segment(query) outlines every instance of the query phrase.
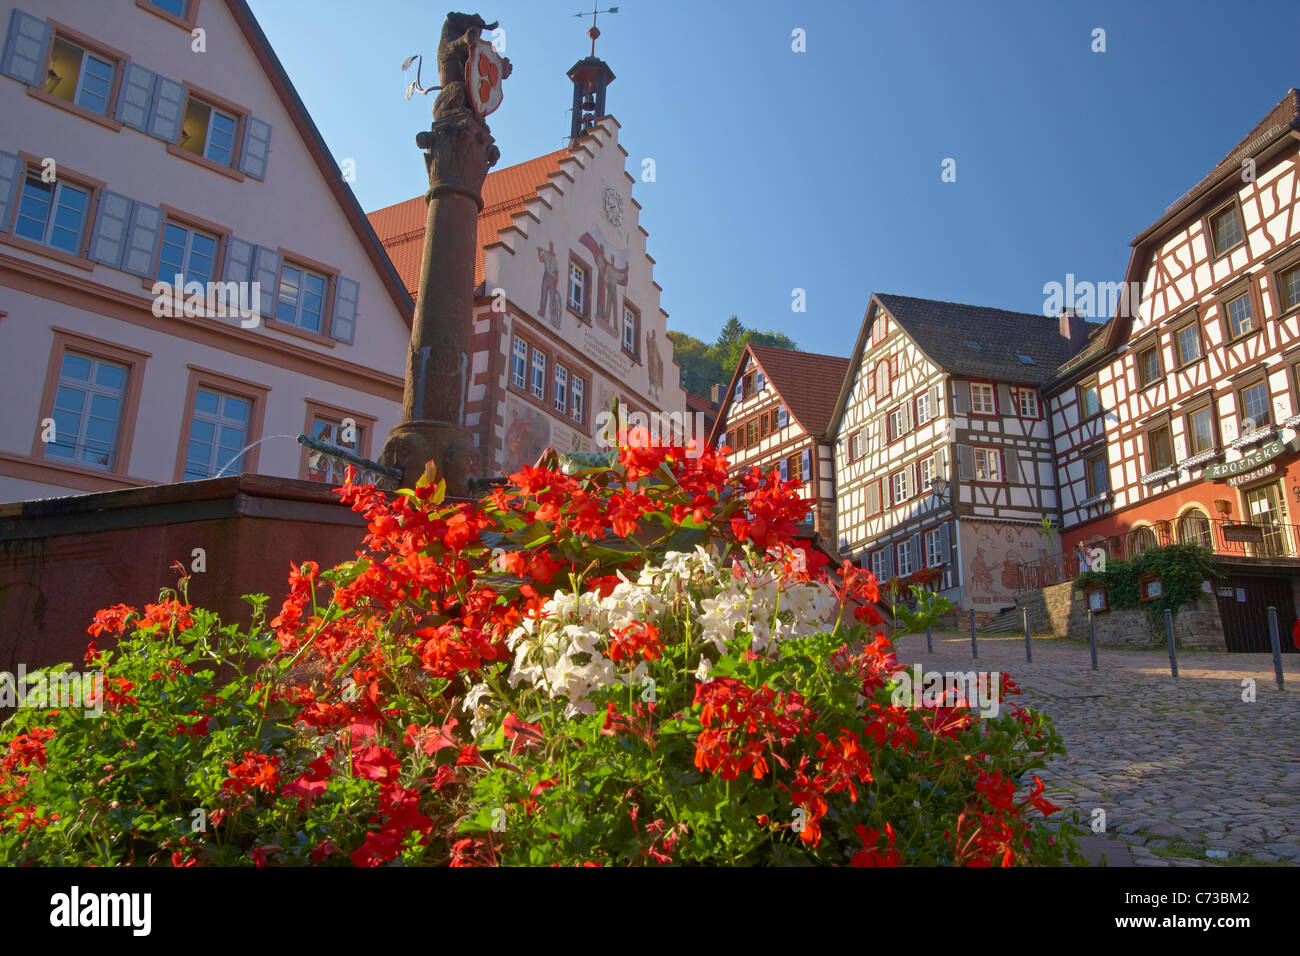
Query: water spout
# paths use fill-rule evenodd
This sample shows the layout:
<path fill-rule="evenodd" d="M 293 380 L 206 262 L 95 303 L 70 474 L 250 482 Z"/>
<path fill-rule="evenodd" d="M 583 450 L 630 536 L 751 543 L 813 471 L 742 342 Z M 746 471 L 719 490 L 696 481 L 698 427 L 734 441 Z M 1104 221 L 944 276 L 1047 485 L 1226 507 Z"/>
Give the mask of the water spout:
<path fill-rule="evenodd" d="M 266 436 L 245 446 L 212 477 L 216 478 L 221 477 L 229 467 L 237 461 L 249 450 L 265 441 L 276 438 L 285 438 L 297 441 L 295 436 L 284 434 L 276 435 Z"/>

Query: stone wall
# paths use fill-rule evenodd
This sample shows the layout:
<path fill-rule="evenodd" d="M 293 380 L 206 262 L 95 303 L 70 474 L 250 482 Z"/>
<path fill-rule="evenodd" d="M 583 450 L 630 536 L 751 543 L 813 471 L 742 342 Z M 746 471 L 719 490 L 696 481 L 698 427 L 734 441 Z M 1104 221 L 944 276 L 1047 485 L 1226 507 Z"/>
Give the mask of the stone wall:
<path fill-rule="evenodd" d="M 1017 608 L 1028 608 L 1032 632 L 1086 641 L 1090 638 L 1086 597 L 1073 593 L 1073 582 L 1066 582 L 1038 590 L 1025 592 L 1017 596 Z M 1146 608 L 1120 609 L 1113 608 L 1095 615 L 1096 638 L 1098 646 L 1146 648 L 1162 648 L 1167 646 L 1163 626 L 1153 635 Z M 1175 641 L 1178 647 L 1215 650 L 1227 650 L 1217 603 L 1212 597 L 1207 596 L 1200 601 L 1182 606 L 1173 618 Z"/>

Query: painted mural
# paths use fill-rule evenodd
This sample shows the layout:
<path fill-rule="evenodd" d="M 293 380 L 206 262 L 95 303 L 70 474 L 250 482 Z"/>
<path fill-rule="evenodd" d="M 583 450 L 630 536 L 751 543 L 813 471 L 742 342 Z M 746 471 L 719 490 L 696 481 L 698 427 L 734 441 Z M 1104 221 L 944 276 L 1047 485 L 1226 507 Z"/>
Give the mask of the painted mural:
<path fill-rule="evenodd" d="M 594 313 L 595 323 L 617 339 L 619 335 L 620 312 L 618 308 L 618 291 L 620 286 L 626 289 L 628 284 L 630 251 L 626 245 L 620 250 L 607 240 L 599 227 L 593 226 L 579 238 L 579 243 L 592 254 L 596 270 L 595 306 Z"/>
<path fill-rule="evenodd" d="M 651 399 L 658 400 L 662 399 L 664 365 L 663 360 L 655 334 L 655 330 L 651 329 L 645 336 L 646 352 Z"/>
<path fill-rule="evenodd" d="M 1015 593 L 1020 585 L 1020 564 L 1048 557 L 1060 548 L 1055 534 L 1049 541 L 1036 526 L 963 520 L 961 524 L 961 550 L 966 572 L 964 582 L 965 604 L 981 609 L 995 610 L 1015 604 Z"/>
<path fill-rule="evenodd" d="M 543 265 L 538 316 L 547 319 L 555 329 L 561 329 L 561 317 L 559 281 L 559 261 L 555 250 L 553 241 L 549 241 L 547 248 L 536 246 L 539 260 Z"/>
<path fill-rule="evenodd" d="M 506 402 L 506 429 L 502 455 L 502 471 L 506 476 L 517 472 L 525 465 L 533 465 L 541 454 L 552 442 L 550 417 L 543 411 L 511 396 Z"/>

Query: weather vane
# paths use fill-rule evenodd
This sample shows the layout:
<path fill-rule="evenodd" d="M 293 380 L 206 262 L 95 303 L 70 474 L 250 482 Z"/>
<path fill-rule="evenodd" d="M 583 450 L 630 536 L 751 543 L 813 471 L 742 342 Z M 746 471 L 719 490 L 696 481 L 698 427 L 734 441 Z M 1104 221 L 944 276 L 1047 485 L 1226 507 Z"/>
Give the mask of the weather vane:
<path fill-rule="evenodd" d="M 601 13 L 614 14 L 619 12 L 619 7 L 615 6 L 603 11 L 596 8 L 589 12 L 579 12 L 573 16 L 578 17 L 592 16 L 592 27 L 588 30 L 588 34 L 592 41 L 591 56 L 595 58 L 595 45 L 596 39 L 601 35 L 596 23 L 597 14 Z"/>

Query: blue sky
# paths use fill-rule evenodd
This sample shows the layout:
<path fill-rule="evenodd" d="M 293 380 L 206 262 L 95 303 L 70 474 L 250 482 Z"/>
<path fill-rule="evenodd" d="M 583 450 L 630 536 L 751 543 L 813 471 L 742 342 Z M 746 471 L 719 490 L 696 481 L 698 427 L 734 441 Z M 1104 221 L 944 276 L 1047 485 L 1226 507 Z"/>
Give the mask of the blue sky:
<path fill-rule="evenodd" d="M 626 0 L 617 15 L 603 17 L 597 51 L 616 73 L 607 102 L 636 177 L 646 156 L 655 159 L 657 181 L 634 187 L 670 326 L 711 341 L 731 313 L 751 327 L 787 332 L 805 350 L 848 355 L 871 292 L 887 292 L 1041 313 L 1046 282 L 1122 280 L 1131 240 L 1213 167 L 1299 79 L 1300 2 L 969 2 L 753 2 Z M 413 0 L 249 0 L 336 158 L 357 161 L 356 195 L 368 211 L 420 194 L 426 186 L 414 134 L 429 122 L 433 96 L 404 101 L 403 59 L 417 52 L 431 58 L 424 81 L 437 82 L 432 60 L 445 8 Z M 571 88 L 564 72 L 589 51 L 582 0 L 495 0 L 477 11 L 501 22 L 513 70 L 502 106 L 489 120 L 503 156 L 498 168 L 559 148 L 566 141 Z M 795 288 L 806 289 L 806 313 L 791 311 Z M 955 159 L 956 182 L 941 182 L 943 160 Z M 792 51 L 795 29 L 805 30 L 806 52 Z M 1105 30 L 1105 53 L 1092 52 L 1096 28 Z"/>

